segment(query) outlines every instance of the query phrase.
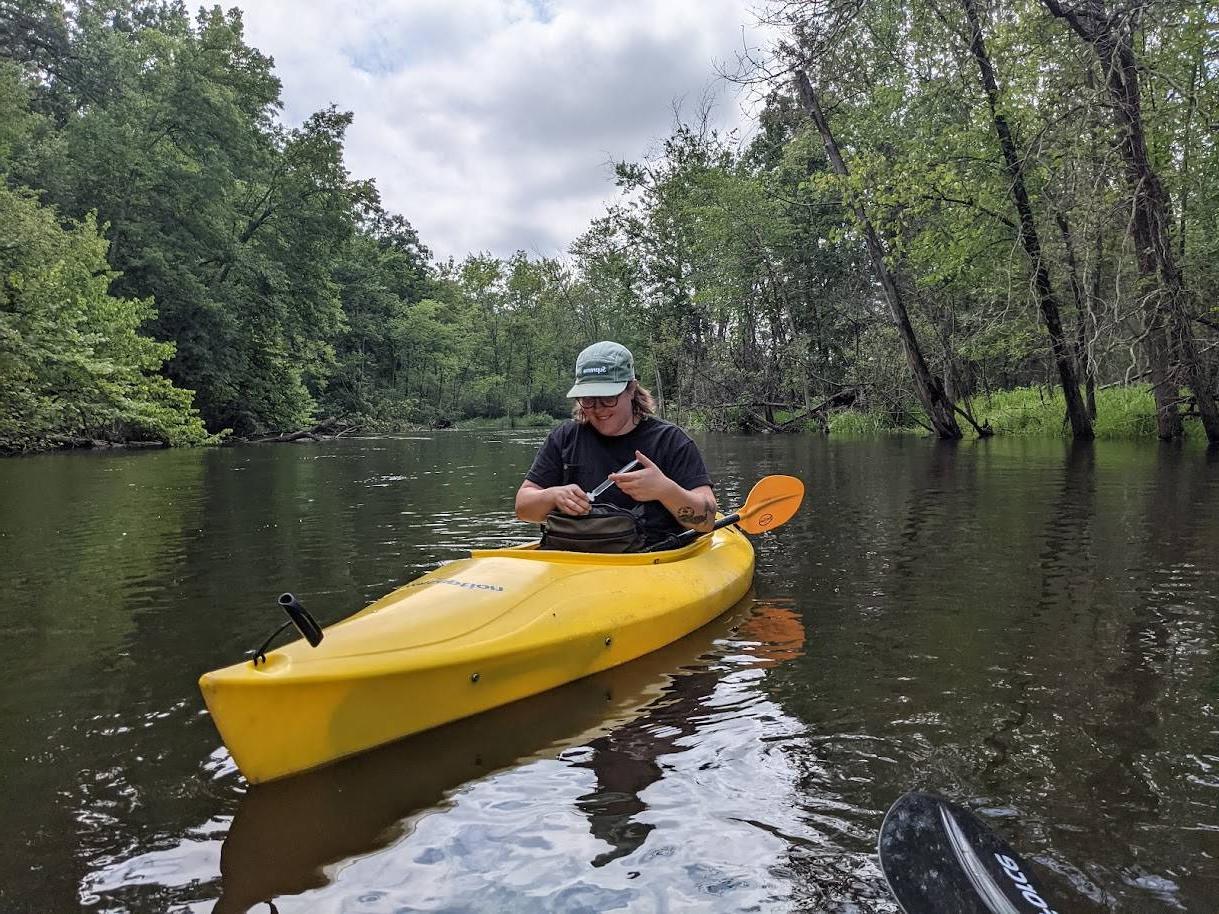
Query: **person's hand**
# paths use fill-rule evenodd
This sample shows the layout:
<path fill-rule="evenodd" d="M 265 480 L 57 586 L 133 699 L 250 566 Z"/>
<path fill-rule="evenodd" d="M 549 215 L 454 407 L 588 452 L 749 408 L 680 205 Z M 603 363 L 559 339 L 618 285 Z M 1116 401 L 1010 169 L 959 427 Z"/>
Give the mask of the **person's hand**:
<path fill-rule="evenodd" d="M 590 510 L 590 502 L 586 493 L 579 485 L 571 484 L 553 487 L 550 490 L 554 498 L 555 508 L 565 514 L 575 516 L 587 514 Z"/>
<path fill-rule="evenodd" d="M 660 470 L 658 466 L 640 451 L 635 451 L 636 459 L 643 465 L 641 469 L 625 473 L 613 473 L 608 477 L 627 495 L 638 502 L 661 500 L 676 485 Z"/>

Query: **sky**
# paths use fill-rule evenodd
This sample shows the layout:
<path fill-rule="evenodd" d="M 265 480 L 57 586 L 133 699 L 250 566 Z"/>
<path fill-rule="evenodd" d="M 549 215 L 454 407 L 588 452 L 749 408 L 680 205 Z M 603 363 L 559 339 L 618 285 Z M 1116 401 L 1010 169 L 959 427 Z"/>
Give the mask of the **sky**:
<path fill-rule="evenodd" d="M 310 114 L 332 103 L 356 115 L 346 141 L 347 165 L 354 178 L 374 178 L 386 209 L 407 217 L 439 261 L 484 251 L 505 258 L 519 249 L 536 256 L 560 256 L 615 196 L 612 161 L 637 161 L 654 152 L 674 128 L 676 102 L 687 118 L 694 118 L 705 95 L 714 99 L 713 124 L 750 133 L 749 94 L 717 78 L 717 67 L 735 67 L 740 51 L 760 44 L 750 0 L 239 0 L 249 44 L 272 56 L 283 86 L 284 120 L 294 127 Z"/>

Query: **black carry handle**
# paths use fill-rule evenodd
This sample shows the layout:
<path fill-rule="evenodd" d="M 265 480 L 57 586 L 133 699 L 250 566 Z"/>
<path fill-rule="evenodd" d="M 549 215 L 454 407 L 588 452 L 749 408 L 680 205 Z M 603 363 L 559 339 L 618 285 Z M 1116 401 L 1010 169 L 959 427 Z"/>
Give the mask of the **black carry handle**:
<path fill-rule="evenodd" d="M 295 626 L 312 647 L 317 647 L 323 638 L 323 631 L 317 622 L 291 593 L 283 593 L 278 599 L 278 605 L 289 615 L 289 620 L 276 629 L 252 654 L 252 662 L 255 667 L 267 661 L 266 652 L 274 639 L 291 626 Z"/>
<path fill-rule="evenodd" d="M 312 647 L 317 647 L 323 638 L 323 631 L 317 622 L 291 593 L 283 593 L 278 600 L 279 604 L 288 615 L 292 623 Z"/>

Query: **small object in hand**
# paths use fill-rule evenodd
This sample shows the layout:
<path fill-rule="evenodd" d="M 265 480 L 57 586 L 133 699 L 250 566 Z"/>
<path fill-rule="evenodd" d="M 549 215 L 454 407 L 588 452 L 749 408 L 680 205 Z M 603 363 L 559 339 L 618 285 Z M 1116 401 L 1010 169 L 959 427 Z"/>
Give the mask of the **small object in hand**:
<path fill-rule="evenodd" d="M 606 479 L 603 483 L 587 494 L 590 501 L 594 500 L 599 496 L 610 488 L 615 484 L 612 479 Z M 636 469 L 641 465 L 638 460 L 633 460 L 617 471 L 618 474 L 629 472 Z"/>

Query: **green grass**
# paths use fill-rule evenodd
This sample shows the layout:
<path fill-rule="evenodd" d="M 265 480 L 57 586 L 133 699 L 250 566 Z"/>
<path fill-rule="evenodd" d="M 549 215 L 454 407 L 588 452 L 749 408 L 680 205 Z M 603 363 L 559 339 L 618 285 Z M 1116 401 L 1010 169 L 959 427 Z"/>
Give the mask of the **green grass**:
<path fill-rule="evenodd" d="M 1061 390 L 1048 391 L 1035 388 L 1021 388 L 975 399 L 971 405 L 978 420 L 988 419 L 997 434 L 1045 437 L 1070 437 L 1070 426 L 1065 420 L 1066 406 Z M 1097 393 L 1097 417 L 1094 426 L 1097 439 L 1127 439 L 1154 438 L 1156 433 L 1154 403 L 1150 389 L 1146 386 L 1101 389 Z M 1197 432 L 1196 422 L 1188 421 L 1187 432 Z"/>
<path fill-rule="evenodd" d="M 1016 435 L 1038 437 L 1056 437 L 1067 434 L 1069 430 L 1063 421 L 1065 414 L 1065 401 L 1060 390 L 1047 391 L 1041 388 L 1018 388 L 1013 390 L 998 392 L 989 397 L 975 397 L 971 402 L 972 412 L 979 423 L 989 421 L 997 436 Z"/>
<path fill-rule="evenodd" d="M 1070 426 L 1065 420 L 1066 406 L 1060 389 L 1019 388 L 971 399 L 973 415 L 980 424 L 988 420 L 996 436 L 1051 437 L 1070 437 Z M 1154 402 L 1149 386 L 1115 387 L 1097 391 L 1097 414 L 1094 429 L 1097 439 L 1121 440 L 1152 439 L 1156 436 Z M 899 433 L 927 434 L 919 427 L 894 428 L 886 415 L 848 410 L 830 417 L 830 434 L 843 437 L 865 437 Z M 1204 440 L 1199 420 L 1189 419 L 1184 422 L 1187 438 Z M 973 431 L 964 420 L 959 420 L 967 437 L 972 437 Z"/>
<path fill-rule="evenodd" d="M 1154 399 L 1150 387 L 1113 388 L 1097 392 L 1097 419 L 1094 426 L 1098 438 L 1155 438 L 1157 433 Z M 1192 438 L 1203 434 L 1199 421 L 1189 418 L 1185 423 L 1186 435 Z"/>
<path fill-rule="evenodd" d="M 899 427 L 892 425 L 889 416 L 874 413 L 851 410 L 831 414 L 829 420 L 830 434 L 835 437 L 870 437 L 895 434 L 926 433 L 924 429 L 917 427 Z"/>
<path fill-rule="evenodd" d="M 508 417 L 485 418 L 481 417 L 462 420 L 456 423 L 456 428 L 467 430 L 498 430 L 531 428 L 548 429 L 562 420 L 545 413 L 536 413 L 527 415 L 512 417 L 511 423 Z"/>

